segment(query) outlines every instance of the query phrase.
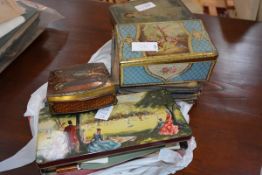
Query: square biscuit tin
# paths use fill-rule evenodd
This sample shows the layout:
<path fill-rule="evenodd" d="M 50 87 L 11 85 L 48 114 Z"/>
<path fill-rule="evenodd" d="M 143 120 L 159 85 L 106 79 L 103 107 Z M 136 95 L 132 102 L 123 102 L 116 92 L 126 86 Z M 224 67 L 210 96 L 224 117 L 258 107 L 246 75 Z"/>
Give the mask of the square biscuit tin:
<path fill-rule="evenodd" d="M 204 81 L 208 80 L 215 64 L 218 53 L 203 25 L 202 21 L 197 19 L 192 20 L 172 21 L 162 22 L 144 23 L 122 24 L 116 25 L 116 35 L 115 60 L 118 60 L 119 66 L 115 66 L 119 71 L 119 83 L 121 87 L 130 86 L 136 86 L 179 83 L 193 81 Z M 132 42 L 156 42 L 158 47 L 158 51 L 132 51 Z"/>

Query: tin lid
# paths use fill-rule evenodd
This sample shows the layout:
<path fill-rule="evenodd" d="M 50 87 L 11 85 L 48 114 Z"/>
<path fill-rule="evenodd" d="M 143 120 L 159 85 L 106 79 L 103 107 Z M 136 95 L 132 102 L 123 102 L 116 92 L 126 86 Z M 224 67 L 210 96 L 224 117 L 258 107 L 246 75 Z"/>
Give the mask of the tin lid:
<path fill-rule="evenodd" d="M 180 62 L 194 62 L 201 61 L 214 60 L 218 54 L 217 51 L 203 25 L 202 21 L 197 19 L 192 20 L 173 21 L 163 22 L 144 23 L 130 24 L 122 24 L 116 25 L 117 37 L 118 52 L 120 59 L 121 65 L 126 66 L 136 65 L 157 64 Z M 132 44 L 134 42 L 152 42 L 157 44 L 158 51 L 133 51 Z"/>
<path fill-rule="evenodd" d="M 138 0 L 134 1 L 131 1 L 127 3 L 123 3 L 111 5 L 109 9 L 114 19 L 114 22 L 118 24 L 136 23 L 141 22 L 158 22 L 162 21 L 183 20 L 190 19 L 194 18 L 192 13 L 190 11 L 184 4 L 181 0 Z"/>
<path fill-rule="evenodd" d="M 48 81 L 47 100 L 50 102 L 62 102 L 66 101 L 85 100 L 90 99 L 101 96 L 107 94 L 114 93 L 115 89 L 114 86 L 109 77 L 109 73 L 103 63 L 87 63 L 89 64 L 77 65 L 62 69 L 55 70 L 50 73 Z"/>

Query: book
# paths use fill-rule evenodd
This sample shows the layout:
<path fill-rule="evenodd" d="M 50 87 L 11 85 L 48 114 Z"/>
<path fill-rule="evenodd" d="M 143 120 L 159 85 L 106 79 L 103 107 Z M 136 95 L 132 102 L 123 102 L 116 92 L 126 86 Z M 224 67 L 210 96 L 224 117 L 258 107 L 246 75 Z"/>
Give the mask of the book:
<path fill-rule="evenodd" d="M 39 24 L 39 19 L 38 19 L 33 23 L 32 23 L 21 37 L 17 40 L 6 50 L 4 54 L 0 56 L 0 73 L 16 59 L 31 43 L 45 30 L 37 25 Z"/>
<path fill-rule="evenodd" d="M 78 165 L 64 166 L 53 171 L 50 171 L 42 172 L 43 175 L 63 175 L 82 174 L 87 174 L 90 172 L 98 171 L 102 169 L 107 168 L 135 159 L 141 158 L 150 154 L 152 154 L 158 152 L 162 147 L 158 147 L 154 148 L 149 148 L 124 154 L 108 156 L 109 157 L 99 158 L 101 159 L 105 159 L 103 163 L 94 163 L 98 160 L 97 159 L 89 161 L 85 161 L 81 163 Z"/>
<path fill-rule="evenodd" d="M 149 86 L 145 86 L 139 87 L 141 86 L 135 87 L 118 87 L 117 91 L 121 94 L 125 94 L 141 92 L 159 90 L 166 90 L 170 92 L 172 93 L 170 94 L 192 94 L 200 92 L 202 89 L 203 84 L 200 83 L 195 81 L 191 81 L 193 82 L 181 83 L 180 83 L 169 85 L 161 85 Z"/>
<path fill-rule="evenodd" d="M 117 89 L 118 94 L 128 94 L 141 92 L 150 91 L 160 90 L 164 90 L 168 91 L 171 95 L 174 101 L 184 101 L 189 103 L 193 103 L 197 100 L 201 93 L 202 86 L 194 88 L 190 88 L 182 87 L 181 88 L 166 86 L 162 86 L 156 85 L 154 86 L 136 87 L 128 87 L 124 88 L 120 87 Z"/>
<path fill-rule="evenodd" d="M 26 31 L 30 25 L 36 21 L 39 17 L 39 12 L 35 9 L 31 7 L 25 5 L 21 3 L 22 6 L 25 7 L 25 12 L 23 15 L 26 21 L 22 24 L 17 27 L 6 35 L 0 39 L 0 56 L 2 56 L 9 47 L 13 45 L 13 43 L 21 37 Z"/>
<path fill-rule="evenodd" d="M 167 144 L 188 140 L 191 136 L 192 132 L 189 126 L 185 120 L 181 112 L 169 93 L 165 91 L 154 91 L 150 92 L 144 92 L 117 96 L 118 102 L 113 108 L 108 121 L 99 120 L 94 118 L 96 111 L 66 115 L 52 115 L 47 106 L 40 111 L 37 147 L 37 153 L 36 162 L 43 173 L 53 171 L 60 167 L 70 165 L 79 165 L 89 160 L 96 159 L 101 157 L 124 154 L 149 148 L 154 148 L 164 146 Z"/>

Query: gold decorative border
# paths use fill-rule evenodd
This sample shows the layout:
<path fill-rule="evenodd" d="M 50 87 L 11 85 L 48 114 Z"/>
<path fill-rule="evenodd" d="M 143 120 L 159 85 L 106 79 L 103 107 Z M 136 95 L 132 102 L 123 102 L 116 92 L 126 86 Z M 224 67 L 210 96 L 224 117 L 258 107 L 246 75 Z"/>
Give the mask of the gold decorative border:
<path fill-rule="evenodd" d="M 211 53 L 204 53 L 206 54 L 201 53 L 191 54 L 192 55 L 184 54 L 176 54 L 175 59 L 174 58 L 174 54 L 171 58 L 171 55 L 158 56 L 150 57 L 146 57 L 146 59 L 133 60 L 125 61 L 120 61 L 121 66 L 125 67 L 134 66 L 138 66 L 152 64 L 161 64 L 176 63 L 193 62 L 197 62 L 206 61 L 215 60 L 217 56 L 217 53 L 213 53 L 209 52 Z M 155 58 L 152 60 L 150 60 L 150 58 Z"/>
<path fill-rule="evenodd" d="M 214 62 L 213 60 L 213 62 L 210 69 L 209 70 L 208 77 L 207 75 L 207 80 L 209 80 L 213 71 L 214 68 L 217 61 L 216 59 Z"/>
<path fill-rule="evenodd" d="M 113 85 L 106 87 L 101 87 L 92 91 L 85 91 L 85 92 L 73 95 L 53 96 L 47 96 L 47 100 L 50 102 L 64 102 L 69 101 L 82 100 L 86 100 L 100 96 L 106 94 L 115 93 L 115 86 Z"/>
<path fill-rule="evenodd" d="M 120 84 L 119 82 L 120 86 L 123 86 L 124 80 L 124 75 L 123 77 L 124 73 L 124 69 L 121 65 L 120 68 L 120 73 L 121 71 L 120 76 Z"/>

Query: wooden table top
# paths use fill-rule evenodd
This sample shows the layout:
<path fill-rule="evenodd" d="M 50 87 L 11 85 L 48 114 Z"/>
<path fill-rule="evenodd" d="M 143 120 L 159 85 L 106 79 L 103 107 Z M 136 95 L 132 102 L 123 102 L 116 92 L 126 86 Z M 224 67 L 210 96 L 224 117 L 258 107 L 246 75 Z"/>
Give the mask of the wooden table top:
<path fill-rule="evenodd" d="M 262 165 L 262 95 L 260 91 L 262 87 L 262 23 L 247 21 L 221 18 L 198 15 L 204 22 L 211 37 L 219 52 L 219 57 L 210 81 L 205 87 L 197 103 L 190 112 L 191 120 L 190 124 L 197 142 L 197 148 L 194 152 L 194 159 L 188 167 L 176 174 L 181 175 L 185 174 L 190 175 L 258 175 Z M 1 113 L 0 132 L 0 160 L 4 160 L 14 154 L 24 146 L 31 138 L 28 120 L 23 117 L 30 95 L 47 80 L 49 71 L 57 68 L 74 64 L 86 63 L 95 51 L 111 38 L 112 29 L 108 9 L 108 4 L 85 0 L 44 0 L 43 3 L 58 10 L 66 18 L 50 25 L 40 37 L 0 75 L 0 109 Z M 7 175 L 20 174 L 18 175 L 39 174 L 37 166 L 33 163 L 23 167 L 3 173 Z"/>

